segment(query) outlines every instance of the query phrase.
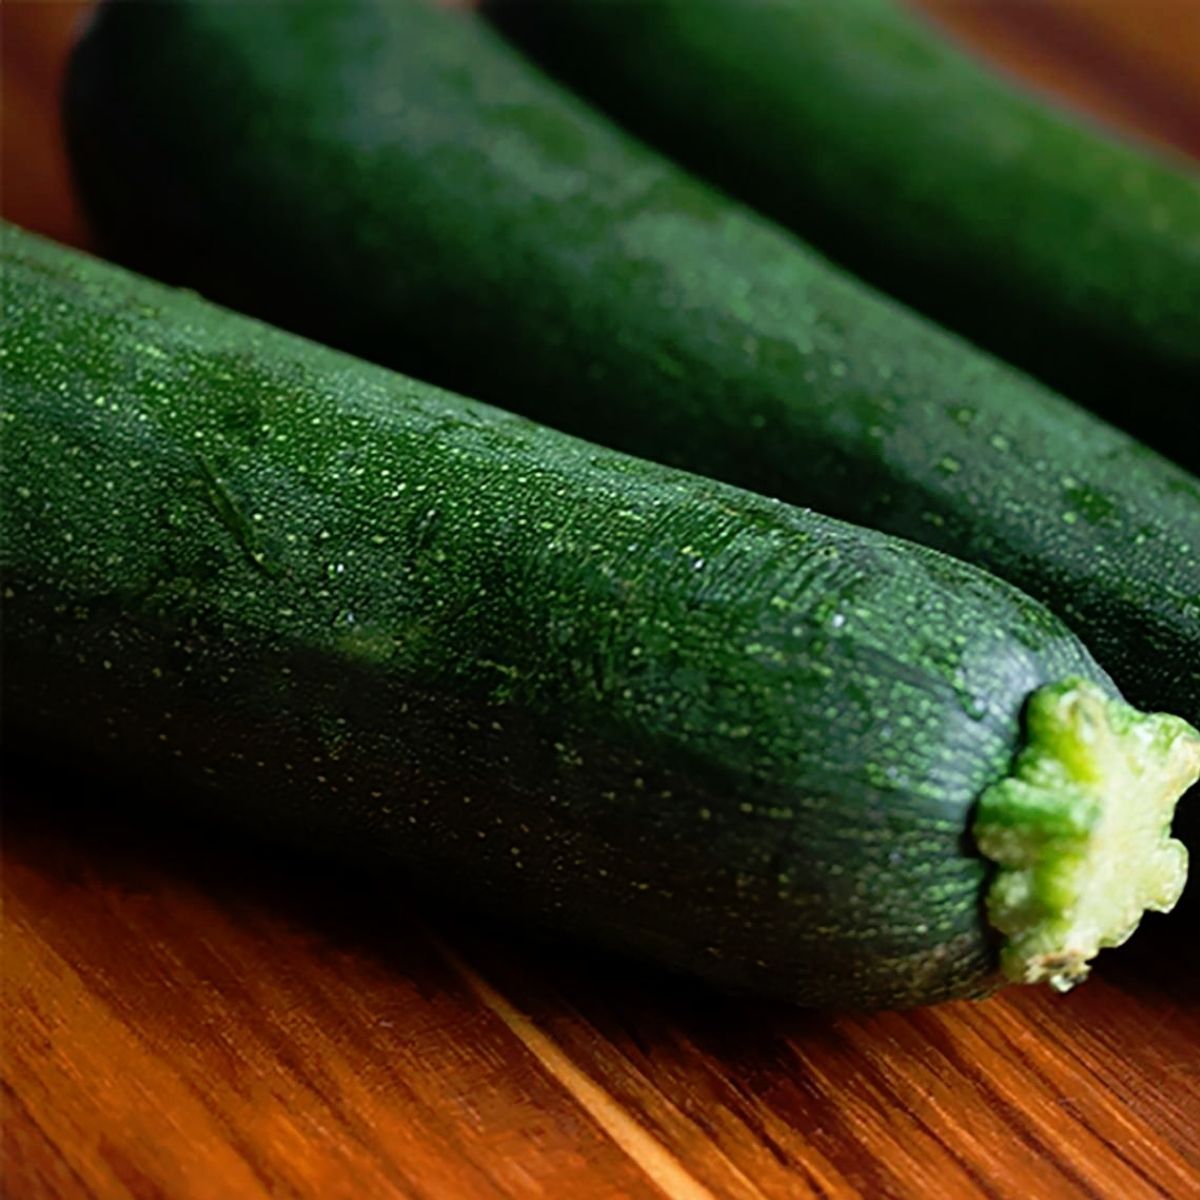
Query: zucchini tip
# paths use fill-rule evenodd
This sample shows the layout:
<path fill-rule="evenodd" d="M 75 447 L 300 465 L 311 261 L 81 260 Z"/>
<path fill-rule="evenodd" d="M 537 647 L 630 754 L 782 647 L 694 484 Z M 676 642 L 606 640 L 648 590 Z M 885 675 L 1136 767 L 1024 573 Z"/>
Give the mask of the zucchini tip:
<path fill-rule="evenodd" d="M 1169 834 L 1177 801 L 1200 776 L 1200 734 L 1178 716 L 1141 712 L 1087 680 L 1074 678 L 1042 687 L 1031 695 L 1025 717 L 1027 739 L 1007 776 L 989 787 L 980 798 L 972 830 L 980 853 L 998 865 L 984 898 L 989 922 L 1003 937 L 999 967 L 1011 982 L 1047 983 L 1064 992 L 1087 977 L 1092 959 L 1102 948 L 1120 945 L 1135 931 L 1145 910 L 1168 912 L 1179 898 L 1187 877 L 1187 850 Z"/>

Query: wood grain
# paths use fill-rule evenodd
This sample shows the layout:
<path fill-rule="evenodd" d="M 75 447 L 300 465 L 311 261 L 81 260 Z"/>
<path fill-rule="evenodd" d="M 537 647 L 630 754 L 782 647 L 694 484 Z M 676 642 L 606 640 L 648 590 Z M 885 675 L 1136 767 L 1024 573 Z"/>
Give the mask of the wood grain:
<path fill-rule="evenodd" d="M 603 1200 L 776 1200 L 811 1197 L 942 1198 L 1200 1197 L 1200 963 L 1171 920 L 1158 919 L 1070 997 L 1016 989 L 987 1002 L 871 1017 L 806 1013 L 712 994 L 689 983 L 560 946 L 538 946 L 351 872 L 138 813 L 102 781 L 65 774 L 62 765 L 8 778 L 4 846 L 0 1093 L 5 1195 L 33 1200 L 274 1197 Z M 921 0 L 962 37 L 1040 86 L 1053 86 L 1099 117 L 1200 153 L 1200 45 L 1187 49 L 1196 28 L 1167 14 L 1175 0 L 1010 3 Z M 68 40 L 86 3 L 7 0 L 0 9 L 2 103 L 0 205 L 5 217 L 77 245 L 87 238 L 68 184 L 56 100 Z"/>
<path fill-rule="evenodd" d="M 988 1002 L 877 1016 L 811 1014 L 719 995 L 626 964 L 553 947 L 527 945 L 426 902 L 396 898 L 394 888 L 257 846 L 226 846 L 217 834 L 132 816 L 86 781 L 86 799 L 46 801 L 29 783 L 9 790 L 6 841 L 3 1017 L 9 1176 L 22 1196 L 637 1197 L 756 1200 L 811 1196 L 1031 1196 L 1176 1197 L 1200 1196 L 1200 972 L 1178 973 L 1151 936 L 1137 954 L 1115 955 L 1104 975 L 1066 998 L 1021 989 Z"/>

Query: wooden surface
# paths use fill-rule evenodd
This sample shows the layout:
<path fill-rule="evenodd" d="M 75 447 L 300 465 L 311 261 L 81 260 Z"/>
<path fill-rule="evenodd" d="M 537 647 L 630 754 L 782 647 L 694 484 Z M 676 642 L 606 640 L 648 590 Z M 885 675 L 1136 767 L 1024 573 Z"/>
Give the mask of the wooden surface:
<path fill-rule="evenodd" d="M 591 1198 L 964 1197 L 1200 1197 L 1200 966 L 1191 936 L 1160 917 L 1125 950 L 1108 953 L 1098 977 L 1066 998 L 1020 989 L 983 1003 L 869 1017 L 804 1013 L 721 996 L 620 963 L 557 947 L 539 947 L 325 865 L 132 816 L 96 780 L 67 777 L 46 766 L 7 780 L 2 890 L 4 1195 L 25 1198 L 419 1197 L 440 1200 L 504 1197 Z M 1192 0 L 1075 0 L 1069 5 L 928 0 L 955 29 L 1042 85 L 1056 84 L 1097 113 L 1187 150 L 1200 130 L 1200 90 L 1185 41 L 1199 35 Z M 2 205 L 5 217 L 80 244 L 87 237 L 68 190 L 55 113 L 62 54 L 82 4 L 7 0 L 0 9 L 3 54 Z"/>
<path fill-rule="evenodd" d="M 1114 953 L 1104 973 L 1065 998 L 1032 989 L 916 1012 L 865 1017 L 815 1014 L 713 995 L 688 983 L 559 948 L 529 946 L 330 869 L 188 830 L 145 829 L 84 782 L 70 799 L 24 784 L 7 798 L 3 1019 L 10 1194 L 28 1197 L 423 1197 L 672 1198 L 897 1197 L 1185 1197 L 1200 1195 L 1200 976 L 1193 954 L 1181 970 L 1159 927 L 1135 953 Z"/>
<path fill-rule="evenodd" d="M 915 4 L 947 27 L 958 40 L 989 58 L 1005 72 L 1111 126 L 1175 152 L 1200 157 L 1200 0 L 920 0 Z"/>

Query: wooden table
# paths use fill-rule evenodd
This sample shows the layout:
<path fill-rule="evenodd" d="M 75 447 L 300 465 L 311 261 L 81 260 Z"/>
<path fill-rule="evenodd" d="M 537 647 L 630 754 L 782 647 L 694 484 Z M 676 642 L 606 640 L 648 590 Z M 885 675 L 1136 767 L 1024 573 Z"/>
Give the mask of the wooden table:
<path fill-rule="evenodd" d="M 1191 937 L 1162 917 L 1069 997 L 1016 989 L 988 1002 L 869 1017 L 807 1013 L 715 995 L 689 983 L 561 947 L 539 946 L 336 868 L 133 814 L 96 780 L 67 777 L 45 766 L 7 780 L 3 878 L 4 1193 L 15 1198 L 421 1197 L 436 1200 L 646 1198 L 941 1197 L 1200 1197 L 1200 966 Z M 1056 84 L 1113 121 L 1131 123 L 1188 150 L 1200 133 L 1200 53 L 1196 5 L 1108 0 L 1017 8 L 933 0 L 955 27 L 1041 82 Z M 86 236 L 67 190 L 53 98 L 77 4 L 9 3 L 4 4 L 4 214 L 69 242 Z"/>
<path fill-rule="evenodd" d="M 916 1012 L 865 1017 L 815 1014 L 726 997 L 597 956 L 534 946 L 322 865 L 132 818 L 88 780 L 66 794 L 23 782 L 7 796 L 3 1012 L 9 1194 L 15 1197 L 246 1197 L 599 1198 L 970 1197 L 1200 1197 L 1200 970 L 1156 931 L 1067 998 L 1031 989 Z"/>

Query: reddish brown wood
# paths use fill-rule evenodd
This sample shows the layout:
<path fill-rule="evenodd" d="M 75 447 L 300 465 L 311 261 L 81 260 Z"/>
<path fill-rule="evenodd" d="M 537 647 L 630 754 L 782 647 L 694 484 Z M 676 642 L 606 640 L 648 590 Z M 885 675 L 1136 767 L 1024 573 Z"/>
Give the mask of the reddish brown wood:
<path fill-rule="evenodd" d="M 74 246 L 86 245 L 87 233 L 71 190 L 57 101 L 69 46 L 80 21 L 92 5 L 84 0 L 5 0 L 0 6 L 0 216 Z"/>
<path fill-rule="evenodd" d="M 4 1194 L 34 1200 L 274 1197 L 603 1200 L 778 1200 L 807 1197 L 942 1198 L 1200 1197 L 1200 971 L 1188 932 L 1162 919 L 1068 998 L 1017 989 L 985 1003 L 869 1017 L 804 1013 L 711 994 L 696 986 L 577 951 L 529 947 L 387 887 L 276 851 L 131 818 L 92 784 L 49 775 L 8 789 L 4 850 L 0 1009 Z M 1042 2 L 1038 28 L 998 0 L 924 0 L 960 32 L 1038 83 L 1057 86 L 1100 115 L 1182 145 L 1200 101 L 1188 82 L 1187 28 L 1157 19 L 1168 0 Z M 8 0 L 0 7 L 3 95 L 2 214 L 66 242 L 85 237 L 67 183 L 55 98 L 70 32 L 86 4 Z M 1099 42 L 1134 66 L 1097 72 Z M 1156 75 L 1159 93 L 1128 82 Z"/>
<path fill-rule="evenodd" d="M 447 963 L 411 909 L 381 907 L 377 895 L 333 875 L 306 874 L 212 842 L 177 836 L 146 838 L 137 825 L 68 809 L 69 833 L 10 795 L 6 855 L 3 1014 L 5 1075 L 17 1121 L 8 1133 L 24 1182 L 19 1194 L 57 1195 L 64 1180 L 79 1182 L 79 1195 L 208 1197 L 298 1195 L 321 1197 L 547 1195 L 658 1196 L 635 1163 L 612 1149 L 609 1139 Z"/>
<path fill-rule="evenodd" d="M 4 1073 L 9 1099 L 7 1172 L 22 1196 L 188 1196 L 644 1197 L 776 1199 L 804 1196 L 974 1197 L 979 1196 L 1185 1197 L 1200 1194 L 1200 973 L 1163 962 L 1153 935 L 1139 953 L 1114 954 L 1104 974 L 1066 998 L 1020 989 L 984 1003 L 872 1016 L 814 1014 L 728 997 L 598 956 L 522 944 L 426 902 L 397 899 L 392 888 L 280 853 L 109 811 L 102 792 L 90 808 L 57 797 L 51 806 L 27 786 L 10 792 L 4 882 Z"/>
<path fill-rule="evenodd" d="M 967 46 L 1001 69 L 1113 127 L 1174 151 L 1200 157 L 1200 5 L 1193 0 L 907 0 L 932 16 Z"/>

